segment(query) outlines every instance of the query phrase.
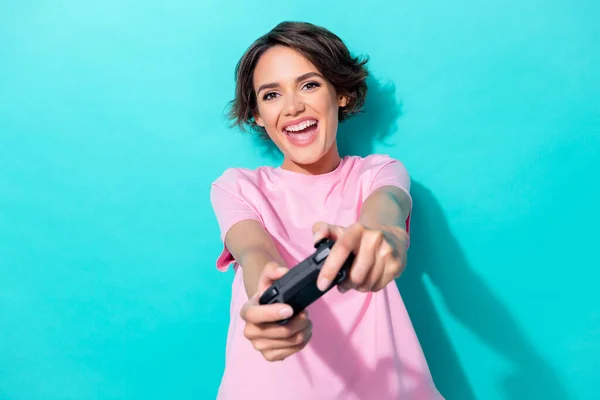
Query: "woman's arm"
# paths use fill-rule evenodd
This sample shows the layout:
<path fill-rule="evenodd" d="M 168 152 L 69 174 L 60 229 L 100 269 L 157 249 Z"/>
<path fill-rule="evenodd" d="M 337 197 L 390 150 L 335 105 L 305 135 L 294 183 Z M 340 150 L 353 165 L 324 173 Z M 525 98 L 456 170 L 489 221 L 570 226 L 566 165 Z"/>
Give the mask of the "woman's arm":
<path fill-rule="evenodd" d="M 244 335 L 263 356 L 268 361 L 282 360 L 304 348 L 312 336 L 312 325 L 305 310 L 292 318 L 288 324 L 281 326 L 273 322 L 292 317 L 293 309 L 289 305 L 276 303 L 275 304 L 259 305 L 256 295 L 258 291 L 263 291 L 276 280 L 280 278 L 288 271 L 277 266 L 285 266 L 282 258 L 278 252 L 273 241 L 261 224 L 254 220 L 244 220 L 237 223 L 230 228 L 225 238 L 226 245 L 233 256 L 242 267 L 244 285 L 249 298 L 240 311 L 240 317 L 245 321 Z"/>
<path fill-rule="evenodd" d="M 322 290 L 326 289 L 351 253 L 355 254 L 356 258 L 350 270 L 348 279 L 340 285 L 340 290 L 344 291 L 353 288 L 363 292 L 380 290 L 400 275 L 406 264 L 406 252 L 409 242 L 406 221 L 410 213 L 411 199 L 403 190 L 393 186 L 383 186 L 375 191 L 364 201 L 358 222 L 347 227 L 343 227 L 320 222 L 313 227 L 316 241 L 324 237 L 329 237 L 337 241 L 322 268 L 317 285 Z"/>
<path fill-rule="evenodd" d="M 391 227 L 400 228 L 406 231 L 406 222 L 411 210 L 411 200 L 408 194 L 400 188 L 393 186 L 383 186 L 374 192 L 364 201 L 358 222 L 368 228 L 377 229 L 383 227 Z"/>
<path fill-rule="evenodd" d="M 249 298 L 253 296 L 258 289 L 259 278 L 265 267 L 269 262 L 274 262 L 281 266 L 285 266 L 284 261 L 278 251 L 273 240 L 261 224 L 255 220 L 244 220 L 235 224 L 230 228 L 225 237 L 225 245 L 234 258 L 242 267 L 244 285 L 247 294 Z"/>

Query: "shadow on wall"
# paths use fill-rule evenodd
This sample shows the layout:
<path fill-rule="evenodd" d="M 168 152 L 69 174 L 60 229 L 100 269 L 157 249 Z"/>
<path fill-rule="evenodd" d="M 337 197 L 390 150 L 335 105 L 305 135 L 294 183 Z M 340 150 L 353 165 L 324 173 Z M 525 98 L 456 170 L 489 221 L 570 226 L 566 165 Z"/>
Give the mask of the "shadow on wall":
<path fill-rule="evenodd" d="M 474 335 L 512 363 L 514 372 L 499 382 L 503 390 L 504 399 L 568 399 L 567 392 L 561 383 L 558 374 L 536 351 L 507 309 L 469 264 L 463 251 L 450 230 L 442 209 L 431 192 L 419 182 L 413 182 L 411 193 L 415 202 L 411 221 L 411 244 L 407 269 L 397 282 L 429 363 L 436 384 L 446 399 L 475 399 L 467 378 L 460 365 L 457 353 L 445 331 L 424 281 L 425 276 L 433 284 L 451 315 Z"/>
<path fill-rule="evenodd" d="M 463 251 L 451 232 L 441 207 L 433 195 L 422 183 L 413 181 L 411 190 L 414 201 L 413 215 L 411 219 L 411 247 L 409 251 L 409 263 L 405 272 L 397 282 L 428 362 L 435 384 L 446 399 L 472 400 L 476 398 L 458 356 L 435 308 L 433 300 L 425 284 L 425 276 L 434 285 L 452 316 L 481 340 L 490 346 L 514 365 L 514 373 L 501 381 L 505 399 L 569 399 L 556 371 L 538 354 L 507 309 L 469 264 Z M 373 152 L 376 144 L 383 144 L 397 133 L 397 121 L 403 110 L 396 98 L 396 86 L 392 83 L 383 83 L 370 76 L 368 80 L 369 89 L 365 105 L 362 113 L 340 124 L 338 138 L 338 144 L 341 155 L 354 155 L 365 156 Z M 270 141 L 258 138 L 254 139 L 260 147 L 264 156 L 274 160 L 280 160 L 279 150 Z"/>

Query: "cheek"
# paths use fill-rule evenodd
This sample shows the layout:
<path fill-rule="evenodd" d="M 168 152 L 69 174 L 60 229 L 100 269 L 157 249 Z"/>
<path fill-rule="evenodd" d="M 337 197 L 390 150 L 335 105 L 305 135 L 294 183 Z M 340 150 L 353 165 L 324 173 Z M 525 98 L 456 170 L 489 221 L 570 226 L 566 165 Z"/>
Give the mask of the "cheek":
<path fill-rule="evenodd" d="M 337 118 L 337 113 L 338 107 L 337 100 L 333 94 L 329 93 L 327 97 L 322 99 L 321 104 L 321 108 L 326 115 L 330 118 L 334 117 Z"/>
<path fill-rule="evenodd" d="M 267 134 L 273 142 L 277 143 L 281 143 L 281 139 L 280 134 L 277 128 L 277 124 L 279 119 L 279 109 L 276 105 L 270 104 L 259 107 L 259 110 L 263 124 Z"/>
<path fill-rule="evenodd" d="M 327 125 L 330 127 L 334 127 L 337 126 L 338 110 L 338 105 L 335 99 L 327 98 L 322 103 L 320 107 L 322 114 L 326 116 L 328 121 Z"/>
<path fill-rule="evenodd" d="M 267 107 L 262 107 L 260 111 L 263 121 L 267 128 L 273 128 L 276 126 L 279 113 L 276 107 L 270 106 L 265 106 Z"/>

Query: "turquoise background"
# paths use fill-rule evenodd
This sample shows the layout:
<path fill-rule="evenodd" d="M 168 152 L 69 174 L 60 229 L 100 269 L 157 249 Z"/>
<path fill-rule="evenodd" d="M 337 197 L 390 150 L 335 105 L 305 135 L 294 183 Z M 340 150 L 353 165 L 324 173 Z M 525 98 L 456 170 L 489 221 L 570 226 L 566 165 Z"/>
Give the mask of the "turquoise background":
<path fill-rule="evenodd" d="M 283 19 L 305 20 L 326 26 L 342 37 L 354 53 L 370 55 L 371 89 L 364 115 L 341 125 L 341 150 L 358 154 L 384 152 L 402 160 L 414 178 L 413 245 L 407 272 L 398 280 L 438 386 L 447 399 L 600 399 L 600 311 L 598 246 L 600 218 L 600 3 L 594 0 L 414 1 L 333 1 L 277 2 L 121 1 L 85 2 L 67 0 L 2 2 L 0 6 L 0 400 L 133 399 L 214 399 L 223 367 L 232 273 L 218 273 L 214 263 L 221 247 L 209 200 L 210 183 L 227 167 L 279 163 L 273 150 L 226 126 L 222 113 L 233 92 L 233 67 L 249 43 Z"/>

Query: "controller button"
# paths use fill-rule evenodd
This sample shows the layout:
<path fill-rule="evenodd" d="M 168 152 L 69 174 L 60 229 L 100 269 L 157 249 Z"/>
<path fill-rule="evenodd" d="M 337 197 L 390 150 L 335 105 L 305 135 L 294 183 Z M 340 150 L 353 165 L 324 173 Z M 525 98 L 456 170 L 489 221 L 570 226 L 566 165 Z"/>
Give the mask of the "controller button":
<path fill-rule="evenodd" d="M 272 287 L 266 291 L 263 295 L 266 300 L 267 303 L 271 301 L 277 296 L 278 292 L 276 288 L 274 287 Z"/>
<path fill-rule="evenodd" d="M 321 262 L 329 255 L 331 249 L 327 248 L 325 249 L 324 249 L 315 255 L 314 259 L 315 263 L 319 264 Z"/>

